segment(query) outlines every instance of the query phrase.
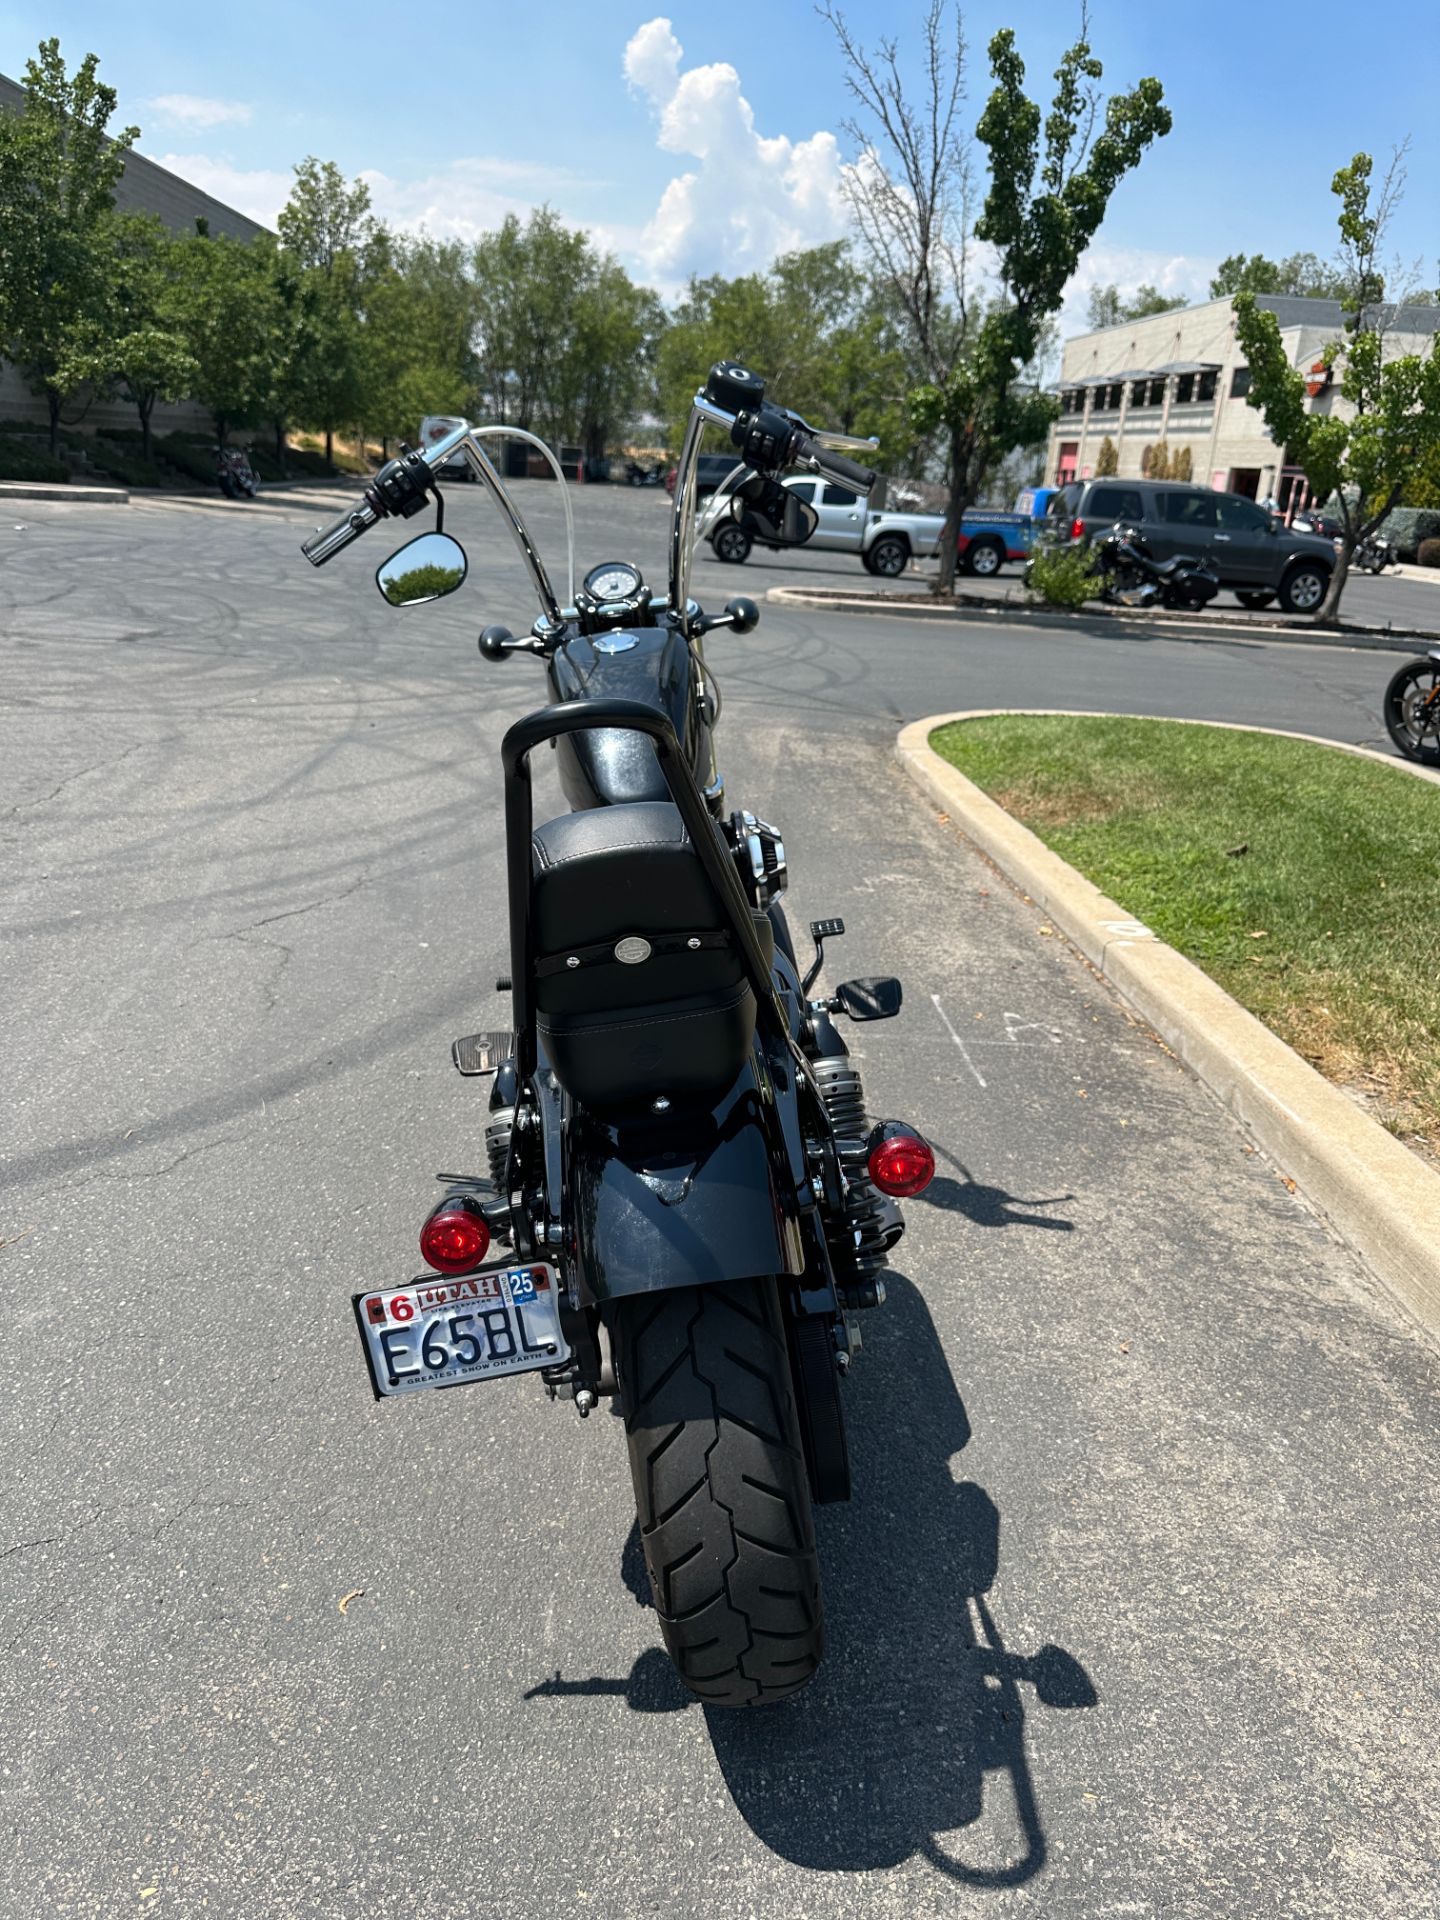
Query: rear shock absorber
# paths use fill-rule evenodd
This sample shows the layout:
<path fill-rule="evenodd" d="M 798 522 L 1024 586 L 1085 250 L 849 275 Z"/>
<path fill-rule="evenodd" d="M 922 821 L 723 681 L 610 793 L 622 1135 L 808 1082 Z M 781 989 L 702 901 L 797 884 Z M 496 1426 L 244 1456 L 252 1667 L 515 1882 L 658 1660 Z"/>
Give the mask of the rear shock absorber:
<path fill-rule="evenodd" d="M 843 1304 L 849 1311 L 881 1304 L 886 1296 L 879 1275 L 905 1227 L 896 1202 L 877 1191 L 870 1179 L 867 1164 L 867 1143 L 870 1130 L 860 1075 L 846 1054 L 817 1059 L 811 1063 L 834 1131 L 846 1189 L 843 1229 L 831 1251 Z"/>

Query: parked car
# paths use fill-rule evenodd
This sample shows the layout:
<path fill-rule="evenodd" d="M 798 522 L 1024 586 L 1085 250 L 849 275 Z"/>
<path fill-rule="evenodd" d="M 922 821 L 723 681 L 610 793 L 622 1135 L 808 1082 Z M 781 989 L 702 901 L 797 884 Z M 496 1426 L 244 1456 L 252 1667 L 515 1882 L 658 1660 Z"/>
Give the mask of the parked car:
<path fill-rule="evenodd" d="M 959 564 L 965 573 L 981 577 L 993 577 L 1007 561 L 1028 559 L 1033 545 L 1036 522 L 1030 514 L 1020 511 L 1010 513 L 979 508 L 969 510 L 963 515 L 958 545 Z"/>
<path fill-rule="evenodd" d="M 701 453 L 698 459 L 696 474 L 697 480 L 697 498 L 703 500 L 712 494 L 726 476 L 742 463 L 737 455 L 714 453 Z M 667 492 L 673 495 L 677 468 L 671 467 L 664 476 L 664 484 Z"/>
<path fill-rule="evenodd" d="M 794 475 L 781 484 L 817 513 L 817 528 L 805 543 L 808 548 L 856 553 L 868 571 L 881 577 L 896 578 L 904 572 L 912 558 L 932 557 L 937 551 L 945 519 L 940 515 L 869 511 L 862 498 L 850 489 L 806 475 Z M 779 551 L 784 543 L 773 538 L 773 528 L 747 511 L 733 518 L 728 495 L 704 508 L 697 520 L 697 538 L 708 539 L 719 560 L 743 564 L 756 544 Z"/>
<path fill-rule="evenodd" d="M 420 450 L 425 452 L 455 431 L 465 428 L 468 423 L 464 418 L 448 416 L 428 416 L 420 422 Z M 463 455 L 458 454 L 439 470 L 441 478 L 473 480 L 475 476 Z"/>
<path fill-rule="evenodd" d="M 1284 611 L 1299 614 L 1316 612 L 1324 597 L 1336 557 L 1331 540 L 1278 525 L 1269 513 L 1243 495 L 1202 489 L 1185 483 L 1107 478 L 1070 483 L 1057 491 L 1048 504 L 1047 523 L 1063 539 L 1084 543 L 1120 522 L 1139 528 L 1157 562 L 1182 555 L 1208 560 L 1221 582 L 1246 607 L 1261 608 L 1277 600 Z"/>

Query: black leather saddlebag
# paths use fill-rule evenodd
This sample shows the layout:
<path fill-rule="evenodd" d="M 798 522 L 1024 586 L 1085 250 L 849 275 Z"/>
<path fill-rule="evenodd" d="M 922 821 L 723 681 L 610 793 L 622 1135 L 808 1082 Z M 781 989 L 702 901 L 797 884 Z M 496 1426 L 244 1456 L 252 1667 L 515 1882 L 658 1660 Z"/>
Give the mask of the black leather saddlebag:
<path fill-rule="evenodd" d="M 532 908 L 536 965 L 534 992 L 540 1038 L 560 1083 L 575 1099 L 597 1110 L 666 1098 L 684 1100 L 720 1092 L 736 1078 L 748 1052 L 755 1023 L 754 997 L 722 909 L 674 806 L 665 801 L 592 808 L 553 820 L 534 832 Z M 773 932 L 766 916 L 756 915 L 766 953 L 773 951 Z"/>

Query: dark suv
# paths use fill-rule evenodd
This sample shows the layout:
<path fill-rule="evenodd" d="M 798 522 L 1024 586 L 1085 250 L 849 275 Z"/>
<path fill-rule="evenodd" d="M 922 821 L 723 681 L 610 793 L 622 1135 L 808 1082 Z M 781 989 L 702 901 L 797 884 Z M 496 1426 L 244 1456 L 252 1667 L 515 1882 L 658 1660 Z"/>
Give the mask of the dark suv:
<path fill-rule="evenodd" d="M 1278 599 L 1283 611 L 1300 614 L 1315 613 L 1324 598 L 1336 557 L 1331 541 L 1288 529 L 1243 495 L 1202 489 L 1188 483 L 1104 478 L 1068 483 L 1050 499 L 1046 525 L 1062 539 L 1085 542 L 1119 522 L 1136 526 L 1158 561 L 1180 554 L 1206 559 L 1227 588 L 1247 607 L 1260 608 Z"/>
<path fill-rule="evenodd" d="M 697 460 L 697 499 L 703 499 L 716 490 L 723 479 L 742 463 L 737 455 L 702 453 Z M 671 468 L 666 474 L 664 483 L 667 491 L 673 494 L 676 480 L 677 468 Z"/>

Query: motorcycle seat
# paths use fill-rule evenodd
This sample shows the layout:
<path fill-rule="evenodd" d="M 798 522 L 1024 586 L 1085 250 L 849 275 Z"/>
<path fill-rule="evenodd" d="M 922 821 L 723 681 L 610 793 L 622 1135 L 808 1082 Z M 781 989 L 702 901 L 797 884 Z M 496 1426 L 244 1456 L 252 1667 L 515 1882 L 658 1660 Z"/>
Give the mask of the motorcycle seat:
<path fill-rule="evenodd" d="M 672 802 L 649 801 L 582 810 L 544 824 L 532 836 L 532 916 L 537 1024 L 556 1076 L 573 1097 L 598 1110 L 663 1096 L 673 1099 L 715 1093 L 732 1083 L 748 1053 L 755 1021 L 754 996 L 720 902 Z M 754 915 L 763 951 L 773 961 L 773 927 L 767 915 Z"/>

